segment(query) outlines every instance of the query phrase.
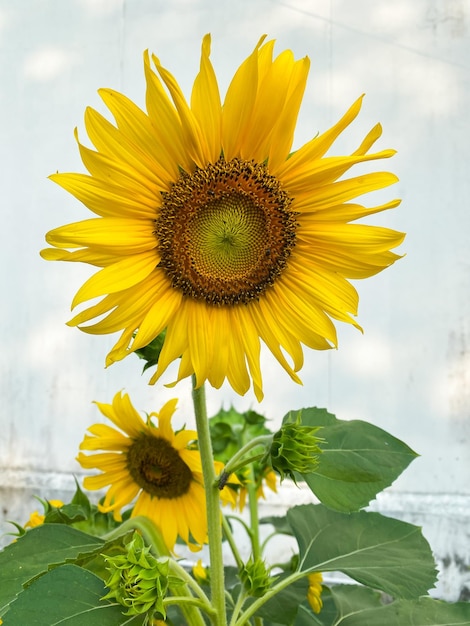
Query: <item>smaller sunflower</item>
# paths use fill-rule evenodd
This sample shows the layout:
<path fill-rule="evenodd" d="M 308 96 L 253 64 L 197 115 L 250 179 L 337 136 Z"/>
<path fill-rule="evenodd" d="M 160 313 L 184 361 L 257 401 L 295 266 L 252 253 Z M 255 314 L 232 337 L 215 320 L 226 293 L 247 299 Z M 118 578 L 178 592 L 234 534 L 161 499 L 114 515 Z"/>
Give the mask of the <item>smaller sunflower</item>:
<path fill-rule="evenodd" d="M 114 397 L 112 404 L 96 403 L 99 409 L 119 430 L 102 423 L 91 425 L 80 446 L 80 450 L 94 451 L 101 450 L 105 452 L 87 455 L 80 451 L 77 459 L 84 469 L 101 469 L 101 474 L 84 478 L 84 487 L 92 490 L 108 488 L 103 501 L 99 506 L 102 512 L 112 512 L 116 520 L 121 520 L 121 509 L 134 502 L 131 517 L 142 515 L 151 519 L 159 529 L 169 550 L 173 551 L 178 535 L 192 550 L 198 550 L 207 539 L 206 503 L 200 454 L 194 444 L 197 439 L 197 431 L 184 429 L 174 433 L 171 422 L 178 399 L 169 400 L 158 413 L 151 413 L 145 422 L 131 403 L 129 396 L 118 392 Z"/>

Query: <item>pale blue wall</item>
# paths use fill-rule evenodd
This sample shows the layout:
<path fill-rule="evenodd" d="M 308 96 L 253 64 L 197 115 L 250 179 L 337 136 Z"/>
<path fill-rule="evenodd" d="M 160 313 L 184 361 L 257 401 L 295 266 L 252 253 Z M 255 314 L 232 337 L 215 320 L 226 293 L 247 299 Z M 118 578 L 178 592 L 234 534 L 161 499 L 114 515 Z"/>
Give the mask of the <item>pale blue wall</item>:
<path fill-rule="evenodd" d="M 470 433 L 470 3 L 464 0 L 165 0 L 0 0 L 0 120 L 1 234 L 0 457 L 3 516 L 8 519 L 26 515 L 32 504 L 27 488 L 46 496 L 70 483 L 70 473 L 79 470 L 74 458 L 85 428 L 99 417 L 91 400 L 110 401 L 117 389 L 127 389 L 138 409 L 150 411 L 178 393 L 181 423 L 192 418 L 188 384 L 183 383 L 175 390 L 149 388 L 134 357 L 105 371 L 102 365 L 113 338 L 88 336 L 65 326 L 72 297 L 91 269 L 44 262 L 38 255 L 47 229 L 89 216 L 84 208 L 46 178 L 52 171 L 83 171 L 72 133 L 76 125 L 82 130 L 83 111 L 88 104 L 103 110 L 95 90 L 105 85 L 122 91 L 144 106 L 142 51 L 148 47 L 175 73 L 187 95 L 198 67 L 201 36 L 210 31 L 213 36 L 213 59 L 223 90 L 236 67 L 249 54 L 262 32 L 278 39 L 278 50 L 290 46 L 298 57 L 310 55 L 312 68 L 298 130 L 297 145 L 331 125 L 363 91 L 367 94 L 361 118 L 339 144 L 346 150 L 354 149 L 360 137 L 379 120 L 385 129 L 381 147 L 395 147 L 400 154 L 387 164 L 402 180 L 385 198 L 402 196 L 402 208 L 376 218 L 378 223 L 409 232 L 402 250 L 407 256 L 387 272 L 358 285 L 361 297 L 359 321 L 365 330 L 364 336 L 348 326 L 339 329 L 340 349 L 332 354 L 307 352 L 302 388 L 294 385 L 268 354 L 264 360 L 266 400 L 258 406 L 252 394 L 237 399 L 229 389 L 208 392 L 211 412 L 233 401 L 240 410 L 251 406 L 278 420 L 288 409 L 312 405 L 326 406 L 340 417 L 368 419 L 401 438 L 421 454 L 380 504 L 422 523 L 439 557 L 452 559 L 440 591 L 448 597 L 457 598 L 469 575 L 455 563 L 469 563 Z"/>

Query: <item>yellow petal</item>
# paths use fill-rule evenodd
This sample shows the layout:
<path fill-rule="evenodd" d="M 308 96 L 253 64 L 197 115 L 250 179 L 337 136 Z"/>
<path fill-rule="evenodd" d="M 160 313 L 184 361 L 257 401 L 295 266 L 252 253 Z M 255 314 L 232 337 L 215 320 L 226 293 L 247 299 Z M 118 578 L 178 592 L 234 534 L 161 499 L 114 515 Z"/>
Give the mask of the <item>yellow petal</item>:
<path fill-rule="evenodd" d="M 218 85 L 214 70 L 209 58 L 211 40 L 208 34 L 203 39 L 201 54 L 200 70 L 195 80 L 191 96 L 191 108 L 194 115 L 199 124 L 200 128 L 204 130 L 205 139 L 207 144 L 207 156 L 210 162 L 215 162 L 220 157 L 221 149 L 221 103 Z"/>
<path fill-rule="evenodd" d="M 161 205 L 157 196 L 152 203 L 146 196 L 139 195 L 135 189 L 124 187 L 83 174 L 73 173 L 60 173 L 49 176 L 49 178 L 73 195 L 97 215 L 105 217 L 120 217 L 155 218 L 157 207 Z"/>
<path fill-rule="evenodd" d="M 136 220 L 120 218 L 111 218 L 107 217 L 84 220 L 63 226 L 48 232 L 45 239 L 49 244 L 58 248 L 79 247 L 89 247 L 106 254 L 125 255 L 133 255 L 156 249 L 157 243 L 153 230 L 153 220 Z"/>
<path fill-rule="evenodd" d="M 124 290 L 146 279 L 154 269 L 159 260 L 154 251 L 152 251 L 135 256 L 126 257 L 110 266 L 104 268 L 89 278 L 79 290 L 75 296 L 72 303 L 72 308 L 85 301 L 108 293 L 112 293 Z"/>
<path fill-rule="evenodd" d="M 245 134 L 252 115 L 258 88 L 258 51 L 265 38 L 264 35 L 258 42 L 253 52 L 241 65 L 236 72 L 230 84 L 225 97 L 222 114 L 222 140 L 224 156 L 227 161 L 239 156 Z"/>

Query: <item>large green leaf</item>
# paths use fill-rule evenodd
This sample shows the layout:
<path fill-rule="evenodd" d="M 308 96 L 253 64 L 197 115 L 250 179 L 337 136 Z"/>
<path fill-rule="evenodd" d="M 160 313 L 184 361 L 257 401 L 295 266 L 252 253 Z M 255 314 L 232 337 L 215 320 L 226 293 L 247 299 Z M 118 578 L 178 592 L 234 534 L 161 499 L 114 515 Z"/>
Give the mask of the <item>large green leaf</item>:
<path fill-rule="evenodd" d="M 300 552 L 300 569 L 316 571 L 341 571 L 362 584 L 378 589 L 398 598 L 415 598 L 426 593 L 436 582 L 436 568 L 429 545 L 416 526 L 372 512 L 361 511 L 347 514 L 334 511 L 322 505 L 303 505 L 294 507 L 287 512 L 287 519 L 298 541 Z"/>
<path fill-rule="evenodd" d="M 318 465 L 314 473 L 302 476 L 313 492 L 323 504 L 340 511 L 354 511 L 368 505 L 375 496 L 394 481 L 417 455 L 404 443 L 378 427 L 363 421 L 341 421 L 324 409 L 314 408 L 305 408 L 300 410 L 302 423 L 311 426 L 322 426 L 317 435 L 324 439 Z M 293 411 L 284 416 L 284 421 L 295 419 L 299 411 Z"/>
<path fill-rule="evenodd" d="M 24 584 L 36 576 L 47 571 L 51 565 L 59 564 L 69 560 L 76 559 L 79 555 L 93 552 L 101 548 L 105 543 L 100 539 L 81 532 L 68 526 L 56 524 L 45 524 L 32 529 L 0 552 L 0 615 L 4 612 L 5 608 L 15 597 L 21 591 Z"/>
<path fill-rule="evenodd" d="M 102 580 L 90 572 L 74 565 L 63 565 L 52 570 L 33 581 L 17 598 L 11 605 L 4 617 L 3 626 L 54 626 L 58 625 L 65 626 L 117 626 L 126 624 L 134 626 L 141 625 L 143 621 L 143 616 L 124 616 L 120 605 L 101 600 L 107 590 Z"/>
<path fill-rule="evenodd" d="M 356 586 L 340 585 L 332 588 L 331 592 L 339 613 L 331 626 L 470 626 L 470 603 L 448 603 L 426 597 L 410 600 L 397 600 L 393 603 L 381 606 L 373 606 L 369 603 L 364 601 L 362 588 Z"/>

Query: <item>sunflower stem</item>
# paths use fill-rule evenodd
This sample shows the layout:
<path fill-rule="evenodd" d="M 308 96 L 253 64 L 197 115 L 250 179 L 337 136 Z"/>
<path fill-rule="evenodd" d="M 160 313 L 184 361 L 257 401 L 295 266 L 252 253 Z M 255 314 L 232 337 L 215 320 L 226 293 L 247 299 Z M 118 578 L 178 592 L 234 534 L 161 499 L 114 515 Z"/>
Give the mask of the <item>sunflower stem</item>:
<path fill-rule="evenodd" d="M 191 589 L 195 595 L 197 595 L 203 604 L 201 605 L 208 614 L 213 614 L 214 610 L 209 599 L 195 579 L 176 561 L 172 559 L 170 562 L 170 571 L 180 579 L 186 583 L 187 587 Z"/>
<path fill-rule="evenodd" d="M 257 490 L 256 480 L 253 468 L 251 465 L 251 479 L 247 486 L 250 515 L 250 522 L 251 534 L 253 557 L 254 561 L 260 558 L 261 554 L 260 548 L 259 533 L 258 497 Z"/>
<path fill-rule="evenodd" d="M 258 460 L 264 457 L 268 448 L 269 448 L 272 442 L 273 436 L 274 435 L 270 434 L 256 437 L 244 445 L 241 449 L 237 451 L 224 467 L 223 474 L 229 475 L 235 471 L 256 460 Z M 262 446 L 266 449 L 264 452 L 245 459 L 244 458 L 249 451 L 258 446 Z"/>
<path fill-rule="evenodd" d="M 234 626 L 243 626 L 249 622 L 249 621 L 262 606 L 278 593 L 306 575 L 307 571 L 297 571 L 284 578 L 267 590 L 263 596 L 254 600 L 254 602 L 247 607 L 236 621 Z"/>
<path fill-rule="evenodd" d="M 206 404 L 205 389 L 203 385 L 196 387 L 196 382 L 194 374 L 192 378 L 193 386 L 192 394 L 198 437 L 198 442 L 201 458 L 206 498 L 210 567 L 211 600 L 216 613 L 213 619 L 215 626 L 227 626 L 227 621 L 225 603 L 224 571 L 222 549 L 222 530 L 219 491 L 216 481 L 213 455 Z"/>
<path fill-rule="evenodd" d="M 240 568 L 244 565 L 237 547 L 228 521 L 225 516 L 222 516 L 222 521 L 223 531 L 232 551 L 232 553 L 239 568 Z"/>

